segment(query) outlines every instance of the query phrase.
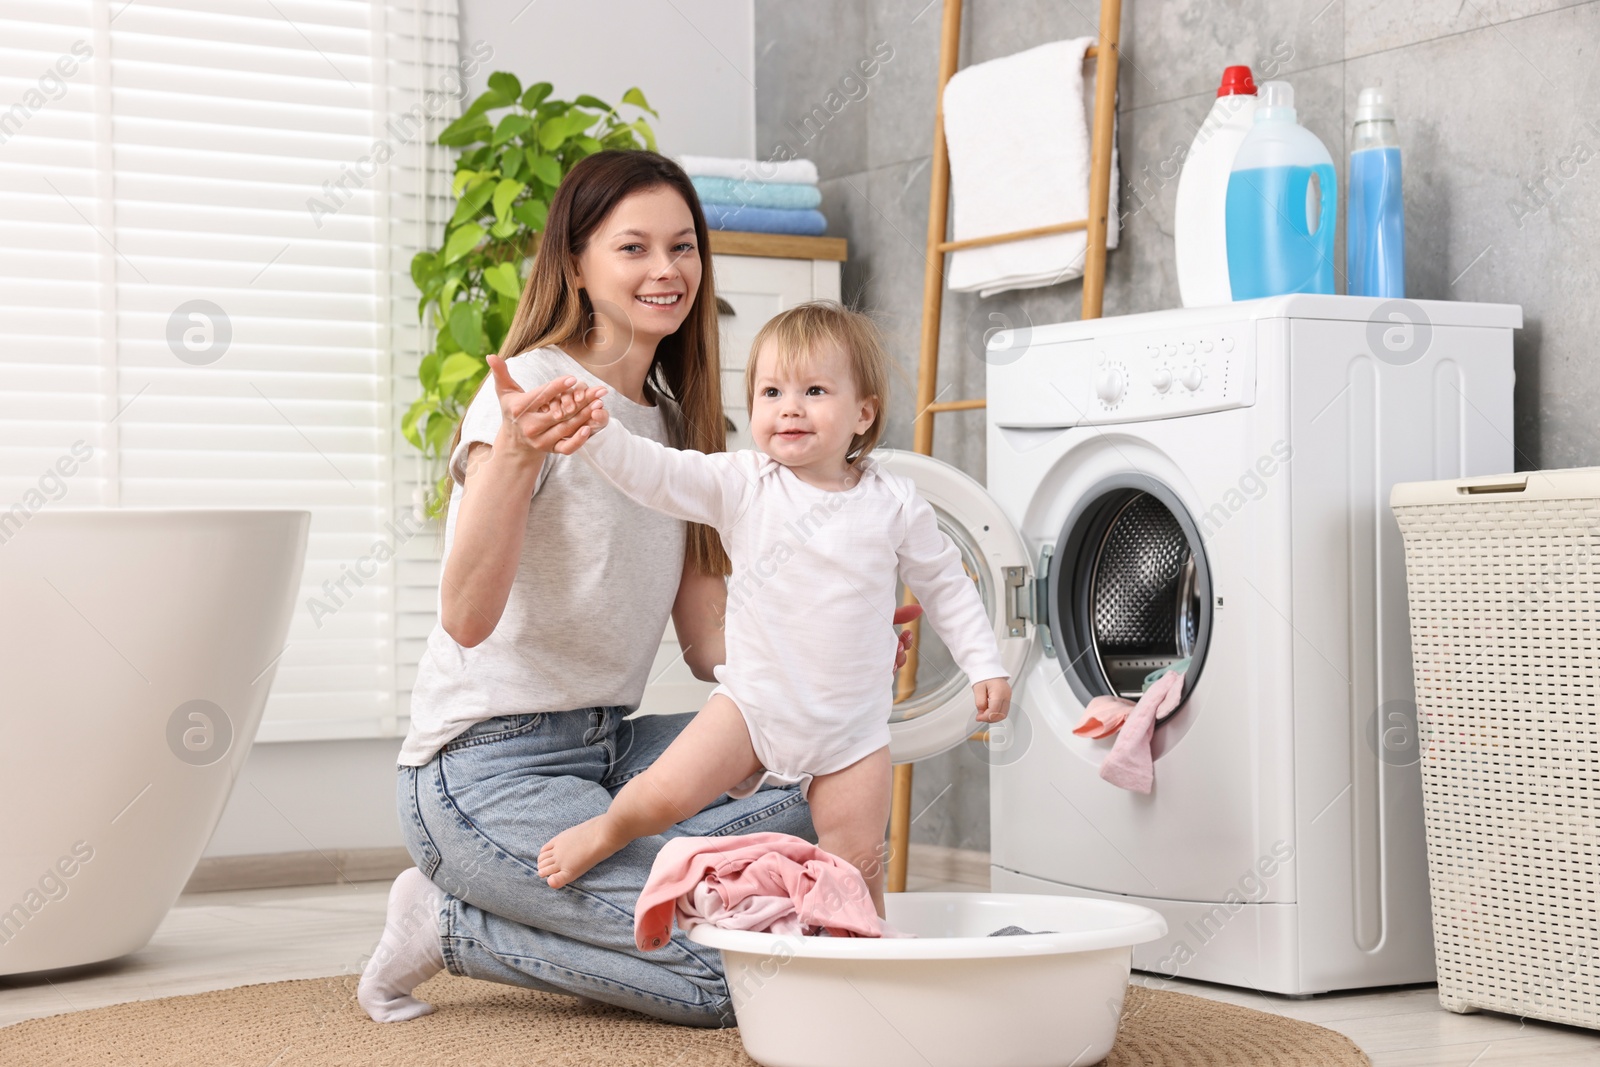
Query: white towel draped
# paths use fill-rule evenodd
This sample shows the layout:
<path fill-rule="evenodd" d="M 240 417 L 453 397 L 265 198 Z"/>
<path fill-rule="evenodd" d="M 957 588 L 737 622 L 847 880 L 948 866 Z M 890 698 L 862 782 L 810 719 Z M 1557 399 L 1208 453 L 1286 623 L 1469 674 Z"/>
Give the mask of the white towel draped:
<path fill-rule="evenodd" d="M 1088 37 L 1045 44 L 1007 57 L 970 66 L 951 76 L 944 93 L 943 106 L 953 197 L 953 240 L 960 240 L 1087 218 L 1089 202 L 1090 140 L 1085 111 L 1083 68 L 1085 52 L 1096 38 Z M 953 252 L 946 281 L 950 291 L 979 291 L 985 297 L 1001 291 L 1046 286 L 1079 277 L 1083 270 L 1087 238 L 1081 230 Z M 1118 241 L 1118 181 L 1114 140 L 1106 244 L 1113 249 Z"/>

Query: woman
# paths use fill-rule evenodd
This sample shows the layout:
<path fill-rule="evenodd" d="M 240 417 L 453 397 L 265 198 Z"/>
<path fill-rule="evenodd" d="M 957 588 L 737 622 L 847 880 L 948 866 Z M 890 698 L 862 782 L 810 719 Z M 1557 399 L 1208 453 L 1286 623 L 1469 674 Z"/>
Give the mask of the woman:
<path fill-rule="evenodd" d="M 816 840 L 807 809 L 795 788 L 769 789 L 686 816 L 668 835 L 638 839 L 564 889 L 551 890 L 537 874 L 537 852 L 555 834 L 606 810 L 611 797 L 664 750 L 691 715 L 625 717 L 640 701 L 669 613 L 690 670 L 703 681 L 722 660 L 727 561 L 713 530 L 670 519 L 630 502 L 571 453 L 591 400 L 551 402 L 569 380 L 610 389 L 604 406 L 635 434 L 710 453 L 725 448 L 711 258 L 704 217 L 690 181 L 678 165 L 654 153 L 606 151 L 585 158 L 567 175 L 552 202 L 541 246 L 495 368 L 464 417 L 449 458 L 454 487 L 446 520 L 439 617 L 413 688 L 411 726 L 398 761 L 398 798 L 403 834 L 417 867 L 402 873 L 391 890 L 386 928 L 359 985 L 358 1000 L 375 1020 L 399 1022 L 433 1010 L 409 994 L 437 970 L 607 1002 L 687 1025 L 722 1026 L 734 1023 L 719 955 L 676 932 L 670 944 L 645 957 L 634 945 L 633 908 L 664 836 L 713 836 L 777 830 Z"/>

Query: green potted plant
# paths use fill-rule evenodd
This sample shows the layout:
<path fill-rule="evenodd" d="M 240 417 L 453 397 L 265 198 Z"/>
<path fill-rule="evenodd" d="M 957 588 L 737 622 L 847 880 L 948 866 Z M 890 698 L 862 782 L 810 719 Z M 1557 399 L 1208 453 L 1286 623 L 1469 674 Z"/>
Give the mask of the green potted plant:
<path fill-rule="evenodd" d="M 524 89 L 514 75 L 499 71 L 488 76 L 487 87 L 438 137 L 439 144 L 460 149 L 451 189 L 457 205 L 437 250 L 419 252 L 411 263 L 411 275 L 420 292 L 418 319 L 435 329 L 434 347 L 422 360 L 418 372 L 421 394 L 401 419 L 404 437 L 430 459 L 440 459 L 454 428 L 487 372 L 486 355 L 499 349 L 509 328 L 524 281 L 523 267 L 544 225 L 550 201 L 563 176 L 583 157 L 605 149 L 656 149 L 654 133 L 642 114 L 628 122 L 608 103 L 586 93 L 571 101 L 551 99 L 552 85 L 544 81 Z M 430 516 L 441 514 L 448 502 L 448 474 L 441 477 L 427 505 Z M 624 92 L 621 104 L 660 119 L 637 87 Z"/>

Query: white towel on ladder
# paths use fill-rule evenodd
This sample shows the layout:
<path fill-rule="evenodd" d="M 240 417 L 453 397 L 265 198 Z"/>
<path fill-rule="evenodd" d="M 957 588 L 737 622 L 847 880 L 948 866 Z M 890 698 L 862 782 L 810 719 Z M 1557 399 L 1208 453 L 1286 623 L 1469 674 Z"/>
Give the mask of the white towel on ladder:
<path fill-rule="evenodd" d="M 970 66 L 952 75 L 943 93 L 944 127 L 951 172 L 954 240 L 1026 229 L 1088 217 L 1091 137 L 1086 119 L 1083 68 L 1085 53 L 1096 38 L 1086 37 L 1045 44 L 1007 57 Z M 990 295 L 1002 291 L 1051 285 L 1082 275 L 1088 238 L 1079 230 L 953 252 L 946 280 L 949 289 Z M 1118 182 L 1114 138 L 1106 246 L 1116 248 L 1118 236 Z"/>

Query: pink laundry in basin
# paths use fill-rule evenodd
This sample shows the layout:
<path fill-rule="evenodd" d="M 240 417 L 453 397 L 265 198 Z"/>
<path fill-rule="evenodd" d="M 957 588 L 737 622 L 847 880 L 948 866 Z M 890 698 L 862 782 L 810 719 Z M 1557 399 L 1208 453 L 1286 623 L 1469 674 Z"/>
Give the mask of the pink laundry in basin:
<path fill-rule="evenodd" d="M 667 944 L 675 915 L 683 930 L 703 922 L 726 928 L 798 935 L 825 933 L 846 937 L 898 936 L 878 918 L 866 883 L 855 866 L 794 835 L 770 832 L 722 837 L 674 838 L 658 853 L 635 910 L 636 945 L 645 952 Z"/>

